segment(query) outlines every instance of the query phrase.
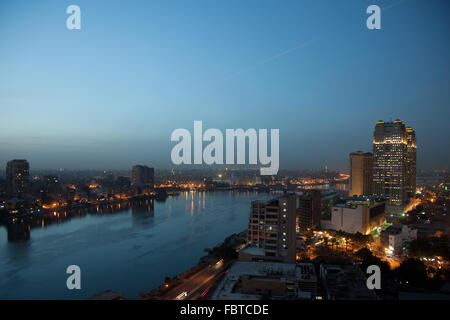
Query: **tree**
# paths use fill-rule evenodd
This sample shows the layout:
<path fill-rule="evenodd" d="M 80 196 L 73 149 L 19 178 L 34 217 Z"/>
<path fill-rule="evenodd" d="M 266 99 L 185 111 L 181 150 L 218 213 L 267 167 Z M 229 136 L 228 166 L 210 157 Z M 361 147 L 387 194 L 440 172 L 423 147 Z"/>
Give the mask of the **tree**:
<path fill-rule="evenodd" d="M 372 252 L 368 249 L 367 248 L 363 248 L 359 250 L 354 254 L 357 258 L 358 258 L 362 260 L 366 259 L 371 256 L 373 256 Z"/>
<path fill-rule="evenodd" d="M 426 267 L 424 263 L 418 259 L 410 258 L 401 263 L 399 267 L 394 270 L 396 278 L 401 282 L 406 282 L 414 286 L 421 287 L 426 287 L 428 282 L 429 278 L 426 271 Z"/>
<path fill-rule="evenodd" d="M 390 277 L 391 275 L 391 270 L 389 265 L 387 262 L 383 261 L 377 257 L 374 256 L 371 251 L 365 248 L 358 250 L 358 252 L 354 255 L 361 257 L 362 261 L 361 264 L 361 268 L 365 273 L 367 269 L 367 268 L 372 265 L 376 265 L 379 267 L 383 277 Z"/>

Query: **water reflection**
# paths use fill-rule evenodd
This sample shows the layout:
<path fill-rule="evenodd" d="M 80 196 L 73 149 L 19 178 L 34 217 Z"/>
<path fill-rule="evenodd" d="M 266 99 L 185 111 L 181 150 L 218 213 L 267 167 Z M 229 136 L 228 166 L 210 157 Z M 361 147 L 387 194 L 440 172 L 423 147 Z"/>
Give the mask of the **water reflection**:
<path fill-rule="evenodd" d="M 204 249 L 216 246 L 232 233 L 240 232 L 247 227 L 250 204 L 251 200 L 264 200 L 276 196 L 265 193 L 228 191 L 196 192 L 177 195 L 169 195 L 165 201 L 143 199 L 127 203 L 80 208 L 71 211 L 51 213 L 44 216 L 22 219 L 0 226 L 0 299 L 84 299 L 94 294 L 107 289 L 117 290 L 130 299 L 138 298 L 138 292 L 146 292 L 161 284 L 166 276 L 175 276 L 196 264 L 205 253 Z M 65 270 L 71 264 L 78 264 L 84 272 L 83 291 L 67 290 L 65 284 L 67 280 Z M 192 202 L 195 207 L 191 217 Z"/>
<path fill-rule="evenodd" d="M 21 242 L 28 241 L 30 238 L 31 225 L 30 224 L 22 223 L 12 223 L 14 224 L 7 225 L 7 229 L 8 241 L 11 242 Z"/>
<path fill-rule="evenodd" d="M 45 228 L 51 225 L 63 223 L 75 218 L 81 218 L 90 215 L 99 216 L 126 213 L 131 210 L 133 218 L 133 224 L 138 225 L 144 225 L 149 223 L 148 219 L 154 217 L 154 200 L 150 198 L 143 199 L 111 204 L 87 206 L 80 208 L 68 210 L 50 212 L 37 216 L 33 216 L 21 218 L 15 218 L 5 223 L 8 242 L 25 242 L 30 240 L 31 236 L 31 230 L 35 228 Z"/>

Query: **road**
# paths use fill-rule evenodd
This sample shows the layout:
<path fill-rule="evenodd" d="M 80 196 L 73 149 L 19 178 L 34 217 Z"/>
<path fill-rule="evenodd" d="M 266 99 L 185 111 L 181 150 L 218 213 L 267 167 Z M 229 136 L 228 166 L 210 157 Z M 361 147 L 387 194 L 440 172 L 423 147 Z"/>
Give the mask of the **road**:
<path fill-rule="evenodd" d="M 227 267 L 228 266 L 221 261 L 216 264 L 210 265 L 206 267 L 194 275 L 190 278 L 185 280 L 180 284 L 161 297 L 161 299 L 166 300 L 194 300 L 200 298 L 202 298 L 221 276 Z"/>
<path fill-rule="evenodd" d="M 420 204 L 421 204 L 421 199 L 415 198 L 412 202 L 407 205 L 404 211 L 406 213 L 413 210 Z"/>

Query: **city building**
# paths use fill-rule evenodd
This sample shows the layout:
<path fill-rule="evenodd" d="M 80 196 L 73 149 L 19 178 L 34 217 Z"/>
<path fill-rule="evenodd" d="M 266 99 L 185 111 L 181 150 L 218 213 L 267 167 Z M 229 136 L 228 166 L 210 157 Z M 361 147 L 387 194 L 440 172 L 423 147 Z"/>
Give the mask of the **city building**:
<path fill-rule="evenodd" d="M 362 272 L 360 268 L 354 265 L 335 265 L 321 264 L 320 269 L 320 276 L 327 300 L 377 300 L 378 298 L 373 290 L 368 289 L 365 276 Z"/>
<path fill-rule="evenodd" d="M 418 230 L 409 226 L 400 224 L 394 224 L 384 230 L 380 233 L 380 237 L 381 243 L 385 251 L 389 255 L 396 256 L 400 255 L 405 252 L 408 241 L 409 242 L 417 239 Z"/>
<path fill-rule="evenodd" d="M 311 190 L 298 197 L 298 227 L 301 232 L 307 232 L 318 229 L 320 228 L 321 216 L 321 192 L 318 190 Z"/>
<path fill-rule="evenodd" d="M 349 196 L 369 196 L 373 194 L 372 188 L 373 166 L 373 157 L 372 153 L 363 153 L 362 151 L 358 151 L 350 154 L 350 169 L 349 192 Z"/>
<path fill-rule="evenodd" d="M 386 197 L 388 201 L 386 207 L 386 211 L 390 217 L 400 216 L 404 211 L 405 206 L 408 202 L 408 191 L 415 187 L 415 159 L 416 151 L 415 134 L 412 128 L 406 128 L 404 121 L 398 120 L 391 122 L 385 122 L 380 120 L 376 123 L 373 142 L 373 189 L 374 195 Z"/>
<path fill-rule="evenodd" d="M 332 210 L 331 223 L 329 227 L 331 230 L 342 231 L 353 234 L 356 233 L 368 234 L 373 230 L 381 226 L 385 221 L 385 201 L 372 197 L 353 197 L 349 198 L 345 198 L 341 199 L 340 203 L 336 203 Z"/>
<path fill-rule="evenodd" d="M 407 139 L 407 169 L 406 167 L 407 175 L 407 179 L 406 183 L 407 187 L 407 195 L 412 198 L 416 192 L 416 154 L 417 146 L 415 133 L 414 129 L 410 127 L 406 127 Z"/>
<path fill-rule="evenodd" d="M 136 165 L 132 168 L 131 179 L 131 185 L 135 187 L 145 188 L 146 187 L 153 188 L 154 186 L 154 168 L 150 168 L 146 166 L 140 165 Z"/>
<path fill-rule="evenodd" d="M 29 164 L 27 160 L 12 160 L 7 162 L 6 171 L 6 175 L 7 193 L 12 196 L 18 197 L 22 197 L 30 192 L 30 183 Z"/>
<path fill-rule="evenodd" d="M 331 218 L 332 209 L 335 203 L 339 200 L 342 195 L 341 193 L 337 192 L 334 190 L 321 190 L 321 226 L 320 224 L 321 229 L 325 229 L 323 223 L 324 220 L 330 220 Z"/>
<path fill-rule="evenodd" d="M 299 291 L 304 292 L 308 292 L 313 295 L 318 292 L 318 280 L 314 266 L 312 263 L 296 263 L 296 282 L 297 286 L 296 287 Z"/>
<path fill-rule="evenodd" d="M 271 262 L 249 262 L 237 261 L 231 267 L 229 271 L 221 281 L 214 292 L 211 298 L 213 300 L 258 300 L 263 298 L 278 299 L 313 299 L 317 291 L 318 279 L 313 264 L 309 263 L 299 263 L 295 264 Z"/>
<path fill-rule="evenodd" d="M 57 176 L 53 175 L 46 175 L 43 177 L 43 181 L 44 191 L 50 193 L 56 193 L 60 185 L 59 183 L 59 179 Z"/>
<path fill-rule="evenodd" d="M 291 263 L 295 262 L 296 256 L 296 195 L 284 195 L 276 199 L 269 201 L 253 201 L 251 204 L 251 209 L 247 237 L 248 247 L 240 251 L 240 260 L 248 261 L 263 260 L 282 261 Z"/>

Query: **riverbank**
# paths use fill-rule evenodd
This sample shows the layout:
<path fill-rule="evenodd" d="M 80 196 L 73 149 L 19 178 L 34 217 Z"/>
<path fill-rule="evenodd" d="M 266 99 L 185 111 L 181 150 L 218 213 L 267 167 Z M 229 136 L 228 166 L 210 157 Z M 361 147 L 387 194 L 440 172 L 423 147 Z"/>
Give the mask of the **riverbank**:
<path fill-rule="evenodd" d="M 237 258 L 237 250 L 246 240 L 247 229 L 237 234 L 233 234 L 225 239 L 221 244 L 211 249 L 205 249 L 209 254 L 199 259 L 199 263 L 186 271 L 172 278 L 166 277 L 165 282 L 148 293 L 140 293 L 139 296 L 140 300 L 161 300 L 170 299 L 174 296 L 186 299 L 192 299 L 194 293 L 183 290 L 190 285 L 186 284 L 194 277 L 205 271 L 205 269 L 212 268 L 214 272 L 210 272 L 211 279 L 202 285 L 206 288 L 199 296 L 204 297 L 216 284 L 215 280 L 219 279 L 223 274 L 223 270 L 228 269 Z M 183 297 L 182 294 L 186 292 L 187 296 Z"/>
<path fill-rule="evenodd" d="M 164 283 L 165 277 L 178 275 L 198 264 L 201 257 L 209 254 L 203 249 L 215 247 L 231 234 L 238 233 L 247 226 L 251 201 L 269 199 L 271 195 L 259 193 L 222 191 L 218 192 L 187 192 L 175 197 L 168 197 L 166 201 L 138 201 L 129 206 L 121 205 L 107 206 L 68 213 L 51 214 L 36 219 L 18 219 L 15 223 L 0 227 L 0 299 L 85 299 L 105 290 L 110 289 L 119 292 L 126 298 L 137 299 L 140 292 L 146 293 Z M 82 290 L 67 290 L 65 285 L 67 278 L 65 271 L 72 264 L 79 265 L 82 271 Z"/>

